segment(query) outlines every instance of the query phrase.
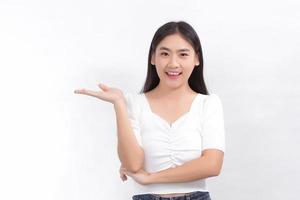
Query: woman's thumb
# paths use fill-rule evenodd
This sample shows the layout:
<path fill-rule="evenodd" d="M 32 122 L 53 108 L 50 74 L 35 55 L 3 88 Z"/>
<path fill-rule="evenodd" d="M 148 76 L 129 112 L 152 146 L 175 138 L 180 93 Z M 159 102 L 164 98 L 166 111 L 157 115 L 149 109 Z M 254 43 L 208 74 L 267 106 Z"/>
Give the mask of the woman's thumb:
<path fill-rule="evenodd" d="M 105 91 L 109 89 L 109 87 L 101 83 L 98 85 L 98 86 Z"/>

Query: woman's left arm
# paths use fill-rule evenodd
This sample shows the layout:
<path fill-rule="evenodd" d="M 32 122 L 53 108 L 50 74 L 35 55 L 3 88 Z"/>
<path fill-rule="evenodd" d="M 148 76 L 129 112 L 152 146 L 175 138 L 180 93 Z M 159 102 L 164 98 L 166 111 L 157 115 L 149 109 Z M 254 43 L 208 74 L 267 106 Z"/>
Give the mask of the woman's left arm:
<path fill-rule="evenodd" d="M 167 183 L 182 182 L 186 182 L 193 181 L 209 177 L 217 176 L 220 174 L 223 162 L 224 153 L 220 150 L 216 149 L 207 149 L 202 152 L 201 157 L 191 160 L 177 167 L 173 168 L 169 168 L 155 173 L 151 173 L 149 176 L 148 184 L 157 183 Z"/>

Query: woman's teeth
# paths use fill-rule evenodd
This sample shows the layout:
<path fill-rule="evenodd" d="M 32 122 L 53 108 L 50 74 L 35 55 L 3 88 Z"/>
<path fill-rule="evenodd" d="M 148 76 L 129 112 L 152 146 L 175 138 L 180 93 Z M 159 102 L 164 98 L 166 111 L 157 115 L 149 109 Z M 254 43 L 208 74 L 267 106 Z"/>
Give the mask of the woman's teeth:
<path fill-rule="evenodd" d="M 172 76 L 176 76 L 182 73 L 176 72 L 166 72 L 167 74 Z"/>

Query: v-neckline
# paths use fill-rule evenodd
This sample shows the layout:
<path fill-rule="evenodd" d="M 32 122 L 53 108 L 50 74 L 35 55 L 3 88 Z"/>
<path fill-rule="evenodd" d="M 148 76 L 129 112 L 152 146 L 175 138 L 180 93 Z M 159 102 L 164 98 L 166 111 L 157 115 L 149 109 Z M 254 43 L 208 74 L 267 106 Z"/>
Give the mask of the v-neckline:
<path fill-rule="evenodd" d="M 148 109 L 152 115 L 156 117 L 164 123 L 168 125 L 169 129 L 170 128 L 175 124 L 181 120 L 183 118 L 192 112 L 193 107 L 196 101 L 198 96 L 199 96 L 199 93 L 197 93 L 197 94 L 194 98 L 192 102 L 188 111 L 180 116 L 174 121 L 171 123 L 170 123 L 159 115 L 152 111 L 150 104 L 145 94 L 146 93 L 142 93 L 142 97 L 143 96 L 146 103 Z"/>

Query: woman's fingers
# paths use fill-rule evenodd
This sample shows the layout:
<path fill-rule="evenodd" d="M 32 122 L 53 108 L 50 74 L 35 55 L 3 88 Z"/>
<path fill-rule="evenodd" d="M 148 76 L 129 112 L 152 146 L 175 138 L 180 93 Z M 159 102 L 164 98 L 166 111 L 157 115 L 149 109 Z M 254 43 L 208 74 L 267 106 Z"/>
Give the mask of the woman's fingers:
<path fill-rule="evenodd" d="M 126 181 L 127 180 L 127 176 L 124 174 L 123 174 L 120 176 L 123 181 Z"/>
<path fill-rule="evenodd" d="M 74 93 L 81 94 L 83 94 L 95 97 L 101 97 L 101 93 L 99 93 L 103 91 L 94 91 L 86 89 L 82 88 L 84 89 L 78 89 L 74 91 Z M 108 91 L 110 88 L 106 85 L 102 83 L 98 84 L 98 87 L 104 91 Z"/>
<path fill-rule="evenodd" d="M 85 89 L 81 89 L 79 90 L 75 90 L 74 93 L 79 94 L 83 94 L 95 97 L 98 97 L 99 96 L 99 92 L 94 91 Z"/>
<path fill-rule="evenodd" d="M 117 88 L 111 87 L 108 86 L 102 83 L 101 83 L 97 86 L 101 89 L 98 91 L 94 91 L 86 89 L 78 89 L 74 91 L 74 93 L 81 94 L 82 94 L 95 97 L 105 101 L 107 101 L 114 104 L 117 100 L 124 99 L 124 96 L 121 90 Z"/>
<path fill-rule="evenodd" d="M 124 174 L 124 169 L 126 169 L 121 166 L 119 171 L 120 173 L 120 178 L 124 181 L 128 180 L 127 179 L 127 177 L 125 173 Z"/>

